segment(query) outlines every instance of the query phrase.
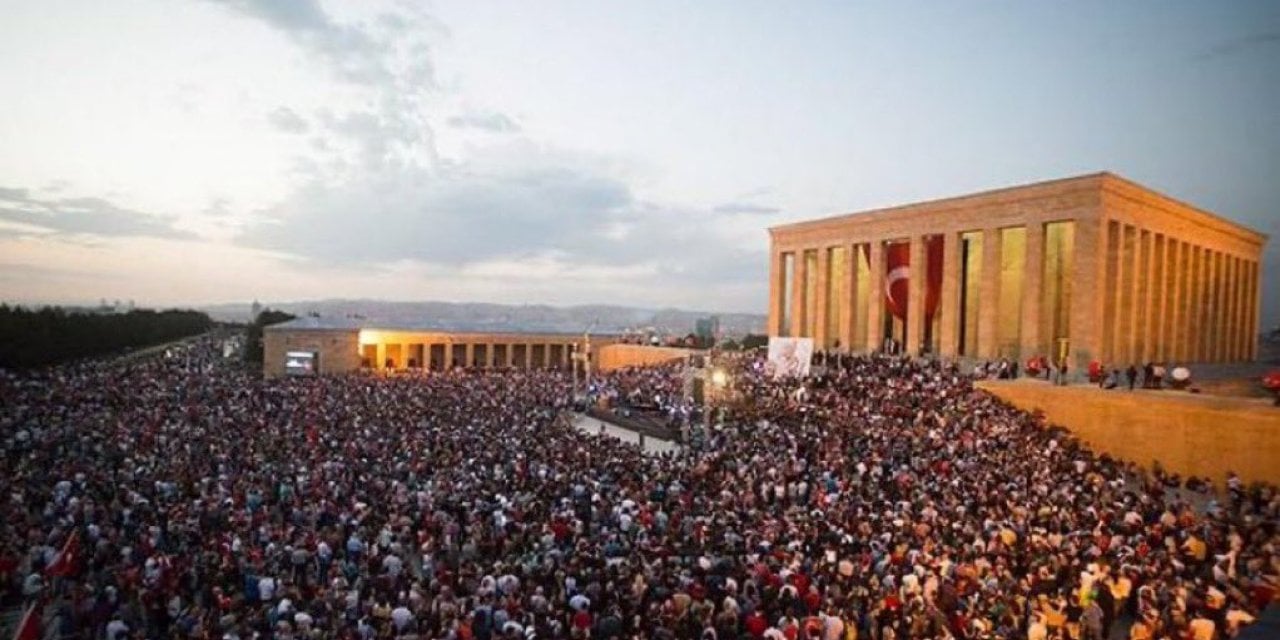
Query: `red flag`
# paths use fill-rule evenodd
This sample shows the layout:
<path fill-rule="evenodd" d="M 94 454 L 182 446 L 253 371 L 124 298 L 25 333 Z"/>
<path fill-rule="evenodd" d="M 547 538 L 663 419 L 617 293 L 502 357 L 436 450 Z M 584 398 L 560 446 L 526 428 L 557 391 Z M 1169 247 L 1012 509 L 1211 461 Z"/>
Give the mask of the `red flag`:
<path fill-rule="evenodd" d="M 887 306 L 892 315 L 900 319 L 905 319 L 907 310 L 910 272 L 910 242 L 900 242 L 887 245 L 885 249 L 886 259 L 886 270 L 884 278 L 885 300 Z"/>
<path fill-rule="evenodd" d="M 39 640 L 42 636 L 41 621 L 42 623 L 42 615 L 39 602 L 33 602 L 25 612 L 15 630 L 13 640 Z"/>
<path fill-rule="evenodd" d="M 926 324 L 931 324 L 939 307 L 943 276 L 943 260 L 944 238 L 941 234 L 925 237 L 926 273 L 925 306 Z"/>
<path fill-rule="evenodd" d="M 74 573 L 80 551 L 79 546 L 78 531 L 73 531 L 67 539 L 62 549 L 44 570 L 47 576 L 58 577 L 67 576 Z"/>

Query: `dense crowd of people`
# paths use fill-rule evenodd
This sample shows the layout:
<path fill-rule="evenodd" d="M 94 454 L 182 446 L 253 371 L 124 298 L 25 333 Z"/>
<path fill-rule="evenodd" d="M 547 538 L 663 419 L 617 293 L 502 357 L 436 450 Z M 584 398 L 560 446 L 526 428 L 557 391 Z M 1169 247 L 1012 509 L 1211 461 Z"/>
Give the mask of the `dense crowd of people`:
<path fill-rule="evenodd" d="M 198 342 L 170 356 L 124 364 L 86 363 L 19 374 L 0 372 L 0 432 L 4 440 L 4 518 L 0 525 L 0 587 L 9 606 L 42 603 L 44 620 L 63 636 L 94 638 L 432 638 L 492 640 L 501 638 L 914 639 L 951 638 L 1231 638 L 1276 596 L 1280 559 L 1276 488 L 1232 482 L 1221 496 L 1174 487 L 1125 464 L 1093 454 L 1064 433 L 973 388 L 969 377 L 946 364 L 887 357 L 844 357 L 822 377 L 773 381 L 750 359 L 735 362 L 732 405 L 699 444 L 663 456 L 573 429 L 561 414 L 574 401 L 571 374 L 552 370 L 460 370 L 407 377 L 352 376 L 258 380 L 222 361 L 212 342 Z M 672 366 L 621 372 L 597 379 L 593 392 L 653 399 L 673 408 L 683 372 Z"/>

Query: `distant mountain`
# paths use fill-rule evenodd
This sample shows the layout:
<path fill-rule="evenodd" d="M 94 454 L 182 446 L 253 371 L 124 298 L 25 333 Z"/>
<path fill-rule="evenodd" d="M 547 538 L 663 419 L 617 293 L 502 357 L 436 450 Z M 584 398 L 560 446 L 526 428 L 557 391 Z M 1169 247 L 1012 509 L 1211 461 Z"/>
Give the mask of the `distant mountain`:
<path fill-rule="evenodd" d="M 582 332 L 594 324 L 593 333 L 619 333 L 631 331 L 651 331 L 666 335 L 692 333 L 697 319 L 714 315 L 719 317 L 722 334 L 727 337 L 764 332 L 765 316 L 757 314 L 700 312 L 675 309 L 650 309 L 604 305 L 560 307 L 545 305 L 510 305 L 486 303 L 408 302 L 336 299 L 315 301 L 262 303 L 262 307 L 282 310 L 298 316 L 315 313 L 323 317 L 356 318 L 370 326 L 431 328 L 449 331 Z M 224 304 L 200 308 L 217 321 L 246 322 L 251 314 L 251 304 Z"/>

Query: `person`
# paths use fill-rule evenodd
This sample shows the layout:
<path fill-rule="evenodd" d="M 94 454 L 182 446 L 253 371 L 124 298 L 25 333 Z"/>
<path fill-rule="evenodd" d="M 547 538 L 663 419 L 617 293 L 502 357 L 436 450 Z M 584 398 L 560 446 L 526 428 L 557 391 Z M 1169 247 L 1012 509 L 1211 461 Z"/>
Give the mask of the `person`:
<path fill-rule="evenodd" d="M 1203 610 L 1218 634 L 1256 618 L 1274 594 L 1280 546 L 1273 524 L 1280 495 L 1274 484 L 1232 482 L 1229 506 L 1201 508 L 1210 495 L 1190 484 L 1092 451 L 1084 442 L 984 393 L 955 363 L 860 355 L 820 375 L 775 379 L 757 354 L 726 357 L 739 401 L 722 406 L 716 426 L 674 451 L 656 454 L 570 424 L 572 375 L 555 369 L 497 370 L 463 367 L 423 378 L 364 374 L 262 381 L 223 360 L 216 348 L 197 343 L 172 355 L 120 366 L 98 361 L 0 375 L 0 425 L 6 518 L 0 519 L 0 562 L 12 580 L 0 583 L 0 598 L 20 599 L 23 575 L 40 574 L 69 540 L 84 539 L 84 553 L 50 594 L 49 611 L 67 611 L 67 637 L 136 637 L 567 638 L 825 637 L 841 635 L 874 638 L 1015 637 L 1037 631 L 1037 614 L 1051 636 L 1092 623 L 1080 596 L 1121 586 L 1106 577 L 1122 566 L 1134 575 L 1134 607 L 1144 619 L 1169 620 L 1168 636 L 1190 627 L 1187 613 Z M 640 398 L 677 417 L 692 409 L 683 396 L 683 362 L 603 372 L 591 382 L 595 398 Z"/>
<path fill-rule="evenodd" d="M 1134 390 L 1136 381 L 1138 376 L 1138 371 L 1135 365 L 1131 363 L 1126 370 L 1125 374 L 1130 392 Z"/>

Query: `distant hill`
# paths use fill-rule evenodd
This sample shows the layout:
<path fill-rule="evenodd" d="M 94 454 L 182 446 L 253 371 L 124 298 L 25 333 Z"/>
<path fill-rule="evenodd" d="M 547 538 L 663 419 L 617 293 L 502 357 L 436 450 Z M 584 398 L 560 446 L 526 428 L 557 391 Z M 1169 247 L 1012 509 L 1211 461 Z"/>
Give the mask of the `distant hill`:
<path fill-rule="evenodd" d="M 604 305 L 590 305 L 563 307 L 544 305 L 509 305 L 485 303 L 417 302 L 399 302 L 337 299 L 299 302 L 262 302 L 263 306 L 300 316 L 315 312 L 323 317 L 360 318 L 369 325 L 425 327 L 456 331 L 580 332 L 595 324 L 593 333 L 617 333 L 640 330 L 651 330 L 661 334 L 685 334 L 693 332 L 696 320 L 713 315 L 720 317 L 721 332 L 725 337 L 764 332 L 765 318 L 762 314 L 722 313 L 673 309 L 650 309 Z M 224 304 L 200 308 L 218 321 L 248 322 L 251 311 L 251 304 Z"/>

